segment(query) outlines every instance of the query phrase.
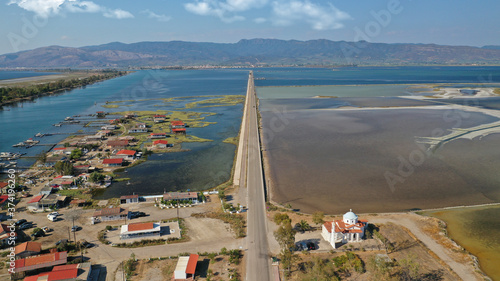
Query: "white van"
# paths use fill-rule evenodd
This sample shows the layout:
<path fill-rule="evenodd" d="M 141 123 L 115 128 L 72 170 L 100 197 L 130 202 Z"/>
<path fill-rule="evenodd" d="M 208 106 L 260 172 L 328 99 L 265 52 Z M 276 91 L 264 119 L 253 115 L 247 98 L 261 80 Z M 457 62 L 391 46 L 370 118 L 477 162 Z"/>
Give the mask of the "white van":
<path fill-rule="evenodd" d="M 48 215 L 47 218 L 51 221 L 53 222 L 57 220 L 57 216 L 53 215 Z"/>

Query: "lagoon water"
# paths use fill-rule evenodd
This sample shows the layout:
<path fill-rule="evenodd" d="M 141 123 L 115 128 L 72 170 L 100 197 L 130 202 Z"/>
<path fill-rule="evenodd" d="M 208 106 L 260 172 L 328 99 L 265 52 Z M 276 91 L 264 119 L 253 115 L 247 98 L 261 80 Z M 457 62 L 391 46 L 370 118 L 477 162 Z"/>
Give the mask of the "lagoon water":
<path fill-rule="evenodd" d="M 500 156 L 495 148 L 500 136 L 495 135 L 469 140 L 455 140 L 432 152 L 427 153 L 428 146 L 417 143 L 418 138 L 447 134 L 451 128 L 466 128 L 496 121 L 498 118 L 483 114 L 436 107 L 451 103 L 498 109 L 499 98 L 438 100 L 434 99 L 418 100 L 399 98 L 399 96 L 418 95 L 430 91 L 433 85 L 464 87 L 474 86 L 497 87 L 500 80 L 500 67 L 397 67 L 392 68 L 340 68 L 335 70 L 303 69 L 287 69 L 283 71 L 264 70 L 255 72 L 257 89 L 262 117 L 264 154 L 268 157 L 270 170 L 272 199 L 280 204 L 289 204 L 294 208 L 306 212 L 323 211 L 327 213 L 342 213 L 351 208 L 359 212 L 385 212 L 487 203 L 500 202 L 500 178 L 495 171 L 500 169 Z M 416 164 L 405 170 L 401 163 L 410 161 L 410 156 Z M 334 98 L 313 98 L 317 96 L 329 96 Z"/>
<path fill-rule="evenodd" d="M 64 125 L 58 128 L 51 125 L 62 121 L 67 116 L 91 114 L 101 110 L 109 112 L 149 110 L 178 110 L 183 107 L 186 101 L 167 104 L 158 99 L 173 97 L 197 97 L 192 100 L 204 99 L 203 96 L 222 95 L 245 95 L 248 71 L 240 70 L 185 70 L 179 71 L 153 70 L 151 71 L 139 71 L 126 76 L 102 82 L 57 95 L 39 98 L 32 101 L 3 107 L 0 111 L 0 127 L 3 131 L 0 135 L 0 151 L 27 152 L 29 156 L 35 156 L 49 147 L 45 146 L 36 146 L 29 149 L 13 148 L 12 145 L 32 137 L 37 133 L 67 133 L 67 135 L 56 135 L 40 138 L 41 144 L 57 143 L 78 130 L 91 131 L 98 128 L 84 128 L 80 125 Z M 183 144 L 183 148 L 191 149 L 191 152 L 169 153 L 151 156 L 151 161 L 127 170 L 126 177 L 131 178 L 130 185 L 118 183 L 113 185 L 100 195 L 100 198 L 114 197 L 134 192 L 146 195 L 161 193 L 165 190 L 199 190 L 213 187 L 229 179 L 236 146 L 222 142 L 225 138 L 237 136 L 241 122 L 242 104 L 233 106 L 187 109 L 189 111 L 213 112 L 217 115 L 208 116 L 205 121 L 218 122 L 204 128 L 188 128 L 188 134 L 212 140 L 212 142 Z M 110 109 L 101 107 L 107 101 L 129 101 L 131 100 L 148 100 Z M 27 166 L 33 163 L 34 159 L 18 159 L 18 166 Z"/>

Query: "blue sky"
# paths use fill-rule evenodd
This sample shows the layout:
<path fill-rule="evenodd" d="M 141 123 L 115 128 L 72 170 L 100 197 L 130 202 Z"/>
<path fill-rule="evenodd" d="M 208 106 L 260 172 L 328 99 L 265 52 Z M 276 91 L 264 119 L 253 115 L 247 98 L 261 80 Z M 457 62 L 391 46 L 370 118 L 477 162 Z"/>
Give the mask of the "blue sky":
<path fill-rule="evenodd" d="M 496 0 L 473 1 L 469 0 L 367 0 L 339 1 L 307 0 L 99 0 L 0 0 L 0 54 L 52 45 L 75 47 L 102 44 L 117 41 L 127 43 L 143 41 L 169 41 L 174 40 L 216 42 L 236 42 L 241 39 L 266 38 L 307 40 L 320 39 L 355 41 L 362 40 L 387 43 L 432 43 L 450 45 L 469 45 L 473 46 L 500 45 L 500 2 Z"/>

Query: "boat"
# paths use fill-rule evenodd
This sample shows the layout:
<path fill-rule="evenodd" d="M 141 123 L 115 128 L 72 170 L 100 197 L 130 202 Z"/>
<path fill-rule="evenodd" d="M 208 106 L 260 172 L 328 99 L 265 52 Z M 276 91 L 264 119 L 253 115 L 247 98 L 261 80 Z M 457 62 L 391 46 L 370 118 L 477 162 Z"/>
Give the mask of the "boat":
<path fill-rule="evenodd" d="M 13 166 L 16 166 L 17 164 L 17 162 L 15 161 L 10 161 L 9 164 Z"/>
<path fill-rule="evenodd" d="M 13 147 L 24 147 L 25 145 L 25 143 L 24 142 L 20 142 L 20 143 L 13 145 Z"/>
<path fill-rule="evenodd" d="M 131 184 L 129 180 L 127 183 L 127 185 L 130 185 Z"/>
<path fill-rule="evenodd" d="M 0 154 L 0 158 L 10 158 L 14 157 L 15 154 L 10 152 L 1 152 Z"/>
<path fill-rule="evenodd" d="M 111 181 L 105 181 L 104 187 L 106 187 L 106 188 L 110 186 L 112 183 Z"/>
<path fill-rule="evenodd" d="M 41 133 L 38 133 L 34 136 L 37 137 L 42 137 L 45 135 Z"/>
<path fill-rule="evenodd" d="M 75 120 L 71 117 L 67 117 L 63 120 L 68 121 L 70 121 Z"/>
<path fill-rule="evenodd" d="M 29 139 L 24 142 L 24 143 L 30 145 L 37 144 L 41 141 L 35 140 L 34 140 L 31 138 L 29 138 Z"/>
<path fill-rule="evenodd" d="M 63 125 L 59 123 L 56 124 L 55 124 L 52 126 L 60 127 Z"/>

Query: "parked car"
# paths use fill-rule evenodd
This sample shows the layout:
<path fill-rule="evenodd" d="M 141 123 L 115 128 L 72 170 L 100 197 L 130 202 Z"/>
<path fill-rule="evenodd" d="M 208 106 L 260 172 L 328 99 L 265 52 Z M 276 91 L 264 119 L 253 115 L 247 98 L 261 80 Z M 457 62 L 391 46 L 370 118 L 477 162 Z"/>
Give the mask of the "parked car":
<path fill-rule="evenodd" d="M 308 242 L 307 244 L 307 248 L 310 250 L 315 250 L 316 248 L 315 244 L 311 242 Z"/>
<path fill-rule="evenodd" d="M 27 222 L 27 220 L 26 219 L 22 219 L 15 222 L 16 227 L 17 226 L 21 225 Z"/>
<path fill-rule="evenodd" d="M 75 226 L 77 225 L 74 226 L 71 228 L 71 232 L 75 232 L 81 229 L 81 227 L 79 226 Z"/>
<path fill-rule="evenodd" d="M 29 222 L 27 222 L 19 226 L 19 229 L 22 230 L 28 229 L 32 227 L 33 227 L 33 223 Z"/>
<path fill-rule="evenodd" d="M 53 221 L 57 221 L 57 216 L 49 215 L 47 217 L 49 220 L 55 222 Z"/>
<path fill-rule="evenodd" d="M 68 239 L 62 239 L 58 241 L 55 243 L 56 246 L 60 244 L 64 244 L 68 243 Z"/>
<path fill-rule="evenodd" d="M 45 226 L 41 228 L 43 229 L 42 230 L 46 233 L 53 231 L 54 230 L 46 226 Z"/>
<path fill-rule="evenodd" d="M 137 211 L 139 212 L 131 212 L 130 218 L 133 218 L 131 219 L 136 218 L 143 217 L 147 216 L 147 214 L 143 212 Z"/>
<path fill-rule="evenodd" d="M 48 213 L 47 217 L 50 216 L 56 216 L 56 217 L 60 215 L 58 212 L 53 212 L 49 214 Z"/>

